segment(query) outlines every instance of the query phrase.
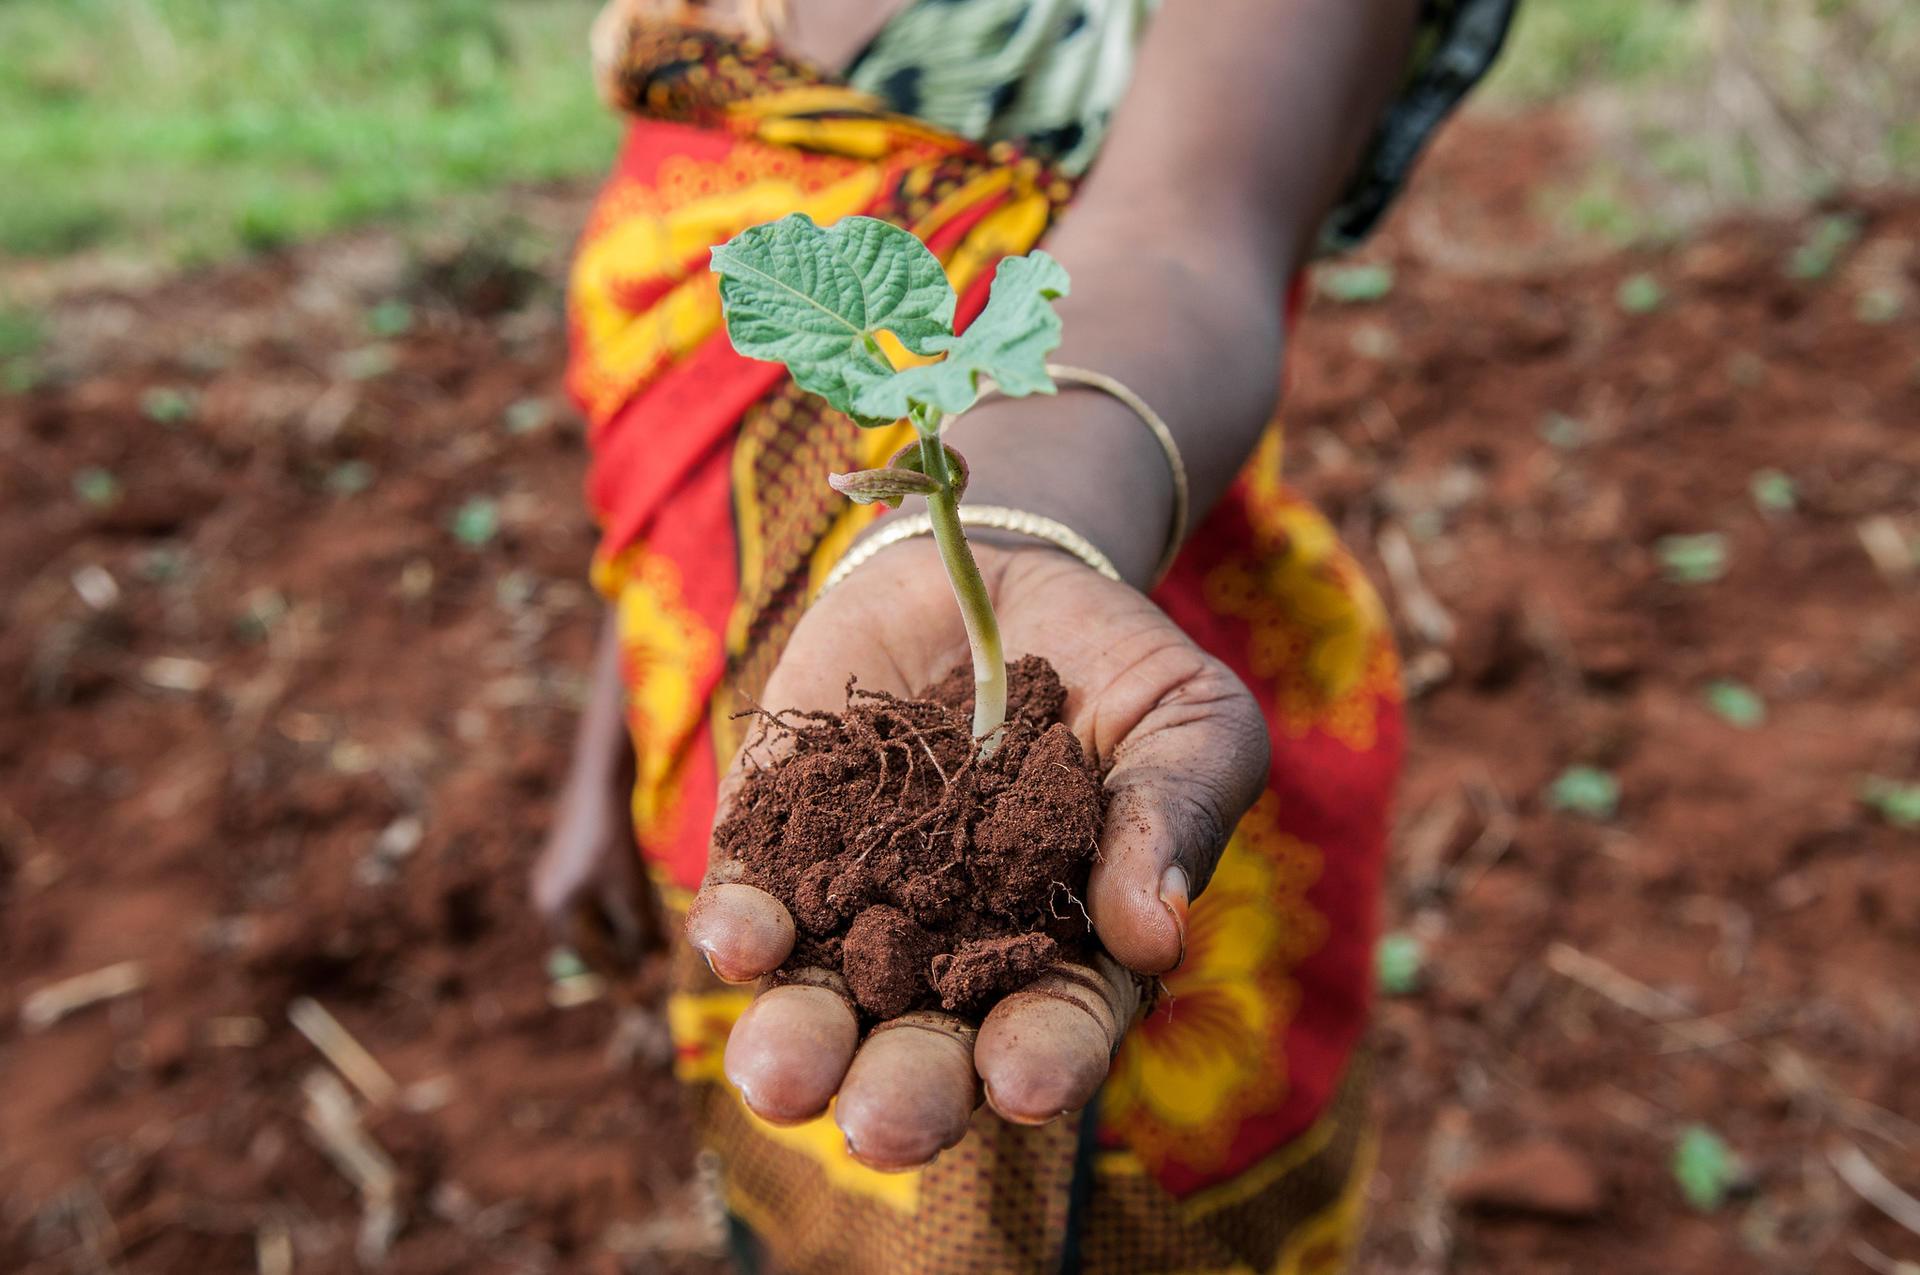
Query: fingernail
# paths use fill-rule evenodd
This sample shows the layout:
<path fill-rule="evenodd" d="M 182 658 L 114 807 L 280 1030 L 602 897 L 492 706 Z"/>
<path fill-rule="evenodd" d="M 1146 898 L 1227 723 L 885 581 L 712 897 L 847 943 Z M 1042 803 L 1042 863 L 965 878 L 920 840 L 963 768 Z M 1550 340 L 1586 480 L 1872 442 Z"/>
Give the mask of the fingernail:
<path fill-rule="evenodd" d="M 751 981 L 728 973 L 716 961 L 713 951 L 703 944 L 695 943 L 695 949 L 700 952 L 714 976 L 723 982 L 730 984 L 738 984 L 744 981 Z"/>
<path fill-rule="evenodd" d="M 1163 904 L 1168 910 L 1174 922 L 1179 941 L 1179 958 L 1176 962 L 1176 967 L 1184 961 L 1186 950 L 1189 909 L 1189 886 L 1188 879 L 1183 869 L 1177 865 L 1171 865 L 1164 871 L 1161 878 L 1159 896 Z"/>

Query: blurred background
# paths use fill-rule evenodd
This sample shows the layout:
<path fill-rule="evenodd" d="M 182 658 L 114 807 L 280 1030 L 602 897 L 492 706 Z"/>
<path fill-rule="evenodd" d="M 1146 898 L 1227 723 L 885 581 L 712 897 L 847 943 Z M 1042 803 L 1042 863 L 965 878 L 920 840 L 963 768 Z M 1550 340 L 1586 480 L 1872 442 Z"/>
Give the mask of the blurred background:
<path fill-rule="evenodd" d="M 720 1238 L 646 989 L 610 988 L 550 948 L 522 898 L 579 703 L 593 630 L 579 424 L 559 392 L 566 252 L 619 135 L 585 73 L 588 0 L 0 0 L 0 842 L 0 1268 L 26 1272 L 719 1271 Z M 1373 1042 L 1385 1134 L 1364 1271 L 1915 1272 L 1920 1266 L 1920 298 L 1920 7 L 1907 0 L 1526 0 L 1504 65 L 1442 139 L 1381 236 L 1355 259 L 1326 264 L 1293 348 L 1289 472 L 1366 559 L 1400 626 L 1412 722 Z"/>

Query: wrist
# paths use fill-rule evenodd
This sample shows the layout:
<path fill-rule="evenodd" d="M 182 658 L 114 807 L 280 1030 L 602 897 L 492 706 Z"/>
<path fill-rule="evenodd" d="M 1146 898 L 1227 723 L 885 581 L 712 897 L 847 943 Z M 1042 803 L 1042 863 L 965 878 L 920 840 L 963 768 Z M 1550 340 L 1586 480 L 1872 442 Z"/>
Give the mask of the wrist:
<path fill-rule="evenodd" d="M 1110 561 L 1126 582 L 1148 589 L 1171 532 L 1174 499 L 1171 471 L 1159 443 L 1125 405 L 1100 392 L 1064 387 L 1059 395 L 990 402 L 967 413 L 951 427 L 947 439 L 967 459 L 970 479 L 962 505 L 1009 507 L 1057 521 L 1084 537 Z M 995 545 L 1023 547 L 1044 543 L 1016 532 L 969 528 L 969 538 Z"/>

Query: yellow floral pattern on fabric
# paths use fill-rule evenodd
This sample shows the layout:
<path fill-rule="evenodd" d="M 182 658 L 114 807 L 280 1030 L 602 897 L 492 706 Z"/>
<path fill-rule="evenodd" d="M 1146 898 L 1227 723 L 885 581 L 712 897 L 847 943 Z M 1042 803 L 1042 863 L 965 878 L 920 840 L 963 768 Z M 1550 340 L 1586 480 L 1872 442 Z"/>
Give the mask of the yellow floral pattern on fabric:
<path fill-rule="evenodd" d="M 602 192 L 574 262 L 568 289 L 574 338 L 580 350 L 572 389 L 596 421 L 610 414 L 669 360 L 689 352 L 717 330 L 722 318 L 716 278 L 708 268 L 708 250 L 746 228 L 800 210 L 825 225 L 866 208 L 881 187 L 881 173 L 871 165 L 850 160 L 838 165 L 818 156 L 803 164 L 791 149 L 746 143 L 715 162 L 675 156 L 663 162 L 653 183 L 616 179 Z M 636 305 L 635 297 L 658 298 Z"/>
<path fill-rule="evenodd" d="M 1400 699 L 1401 689 L 1389 622 L 1379 598 L 1322 513 L 1278 482 L 1280 432 L 1271 429 L 1243 473 L 1252 542 L 1209 572 L 1203 584 L 1205 602 L 1219 613 L 1246 621 L 1251 628 L 1249 661 L 1255 675 L 1272 681 L 1279 727 L 1295 739 L 1316 728 L 1358 752 L 1372 749 L 1377 739 L 1378 703 Z"/>
<path fill-rule="evenodd" d="M 681 772 L 692 751 L 689 744 L 709 709 L 702 676 L 718 669 L 720 641 L 683 602 L 679 570 L 669 559 L 637 545 L 596 566 L 596 583 L 615 605 L 625 686 L 629 689 L 627 716 L 635 750 L 636 780 L 631 801 L 635 831 L 642 844 L 664 844 L 675 832 Z"/>
<path fill-rule="evenodd" d="M 1367 1189 L 1377 1161 L 1378 1139 L 1370 1133 L 1364 1136 L 1356 1153 L 1346 1187 L 1334 1203 L 1306 1220 L 1291 1234 L 1273 1270 L 1273 1275 L 1339 1275 L 1349 1269 L 1363 1229 Z"/>
<path fill-rule="evenodd" d="M 1104 1094 L 1103 1124 L 1121 1133 L 1149 1167 L 1166 1156 L 1204 1172 L 1221 1164 L 1244 1117 L 1277 1108 L 1287 1095 L 1288 1078 L 1274 1063 L 1284 1057 L 1283 1041 L 1300 996 L 1290 971 L 1324 943 L 1328 924 L 1305 897 L 1323 866 L 1319 850 L 1277 829 L 1278 797 L 1269 791 L 1241 820 L 1208 887 L 1191 905 L 1186 961 L 1164 979 L 1163 1001 L 1123 1040 Z"/>

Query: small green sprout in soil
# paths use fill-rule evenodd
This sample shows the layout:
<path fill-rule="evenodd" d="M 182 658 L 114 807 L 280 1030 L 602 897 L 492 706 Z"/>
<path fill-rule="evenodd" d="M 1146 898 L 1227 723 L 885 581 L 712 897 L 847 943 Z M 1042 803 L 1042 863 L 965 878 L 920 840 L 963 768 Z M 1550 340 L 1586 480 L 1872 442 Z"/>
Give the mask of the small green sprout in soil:
<path fill-rule="evenodd" d="M 1050 303 L 1068 290 L 1066 270 L 1043 250 L 1005 259 L 998 266 L 987 305 L 962 335 L 953 331 L 957 299 L 938 259 L 913 234 L 876 219 L 852 216 L 823 229 L 803 214 L 748 229 L 712 251 L 728 330 L 735 348 L 749 357 L 784 363 L 795 381 L 864 428 L 881 427 L 905 418 L 917 437 L 880 469 L 828 476 L 830 485 L 856 503 L 898 503 L 909 494 L 925 497 L 935 539 L 968 634 L 975 683 L 974 734 L 989 751 L 1006 715 L 1007 675 L 997 619 L 957 514 L 967 479 L 966 462 L 941 438 L 944 425 L 973 405 L 987 379 L 1008 396 L 1055 392 L 1045 358 L 1060 342 L 1061 322 Z M 878 339 L 885 333 L 926 363 L 896 371 Z"/>
<path fill-rule="evenodd" d="M 1697 1211 L 1704 1213 L 1715 1212 L 1740 1185 L 1745 1176 L 1744 1166 L 1719 1134 L 1703 1125 L 1692 1125 L 1683 1130 L 1676 1144 L 1672 1166 L 1675 1179 L 1687 1203 Z"/>
<path fill-rule="evenodd" d="M 241 612 L 232 620 L 236 637 L 243 641 L 254 644 L 265 642 L 290 610 L 290 604 L 284 594 L 273 588 L 259 588 L 252 591 L 244 598 Z"/>
<path fill-rule="evenodd" d="M 168 386 L 157 386 L 146 391 L 141 398 L 142 413 L 150 420 L 162 424 L 175 424 L 191 419 L 196 409 L 196 398 L 190 391 Z"/>
<path fill-rule="evenodd" d="M 1667 293 L 1658 280 L 1648 273 L 1638 273 L 1622 281 L 1616 292 L 1616 302 L 1625 313 L 1636 315 L 1650 314 L 1662 308 L 1667 300 Z"/>
<path fill-rule="evenodd" d="M 1589 765 L 1575 765 L 1562 772 L 1549 788 L 1547 796 L 1552 808 L 1598 820 L 1610 820 L 1617 811 L 1621 795 L 1619 781 L 1608 772 Z"/>
<path fill-rule="evenodd" d="M 546 964 L 546 970 L 549 981 L 556 984 L 581 977 L 589 973 L 587 965 L 573 949 L 566 947 L 556 947 L 549 952 Z"/>
<path fill-rule="evenodd" d="M 1920 783 L 1907 783 L 1876 776 L 1865 779 L 1860 786 L 1860 799 L 1890 825 L 1902 829 L 1920 829 Z"/>
<path fill-rule="evenodd" d="M 543 429 L 553 420 L 554 412 L 551 402 L 543 398 L 531 397 L 517 400 L 507 407 L 504 417 L 506 430 L 510 435 L 519 436 L 531 434 Z"/>
<path fill-rule="evenodd" d="M 109 470 L 89 465 L 73 474 L 72 487 L 77 498 L 84 504 L 93 509 L 109 509 L 118 502 L 122 489 L 120 482 Z"/>
<path fill-rule="evenodd" d="M 1674 535 L 1662 537 L 1655 548 L 1666 577 L 1673 582 L 1685 584 L 1703 584 L 1718 581 L 1725 573 L 1728 557 L 1725 537 L 1719 533 L 1704 533 L 1693 535 Z"/>
<path fill-rule="evenodd" d="M 1862 228 L 1859 217 L 1851 214 L 1834 214 L 1823 217 L 1816 221 L 1788 259 L 1785 271 L 1790 278 L 1807 281 L 1822 279 L 1829 275 L 1847 251 L 1859 239 Z"/>
<path fill-rule="evenodd" d="M 1793 512 L 1797 506 L 1797 488 L 1792 478 L 1780 470 L 1768 468 L 1756 471 L 1750 476 L 1749 491 L 1754 504 L 1765 513 L 1779 515 Z"/>
<path fill-rule="evenodd" d="M 353 459 L 342 462 L 329 471 L 325 480 L 327 489 L 336 495 L 351 496 L 364 492 L 372 485 L 375 475 L 373 467 L 364 460 Z"/>
<path fill-rule="evenodd" d="M 1905 301 L 1900 292 L 1889 286 L 1872 286 L 1861 292 L 1855 302 L 1855 316 L 1858 321 L 1875 326 L 1888 324 L 1899 318 L 1904 313 Z"/>
<path fill-rule="evenodd" d="M 1395 275 L 1391 266 L 1379 262 L 1322 268 L 1316 275 L 1316 290 L 1331 300 L 1343 304 L 1358 304 L 1378 302 L 1391 294 L 1395 283 Z"/>
<path fill-rule="evenodd" d="M 1540 436 L 1551 446 L 1560 451 L 1575 451 L 1590 442 L 1590 434 L 1585 424 L 1572 416 L 1556 411 L 1549 411 L 1540 424 Z"/>
<path fill-rule="evenodd" d="M 482 548 L 496 538 L 499 528 L 499 503 L 490 497 L 470 497 L 450 518 L 449 529 L 456 539 L 470 548 Z"/>
<path fill-rule="evenodd" d="M 1742 729 L 1754 729 L 1765 722 L 1766 706 L 1760 695 L 1745 685 L 1731 680 L 1718 680 L 1705 687 L 1704 697 L 1711 711 L 1728 723 Z"/>
<path fill-rule="evenodd" d="M 372 380 L 387 374 L 397 366 L 398 356 L 393 347 L 384 343 L 370 345 L 343 353 L 334 360 L 336 373 L 345 379 L 359 381 Z"/>
<path fill-rule="evenodd" d="M 414 314 L 411 306 L 396 298 L 389 298 L 379 302 L 368 311 L 366 318 L 367 329 L 373 335 L 383 338 L 397 337 L 409 331 L 414 326 Z"/>
<path fill-rule="evenodd" d="M 1381 994 L 1391 997 L 1404 997 L 1417 993 L 1424 981 L 1425 949 L 1419 939 L 1403 930 L 1382 935 L 1376 947 L 1375 960 L 1376 981 Z"/>

